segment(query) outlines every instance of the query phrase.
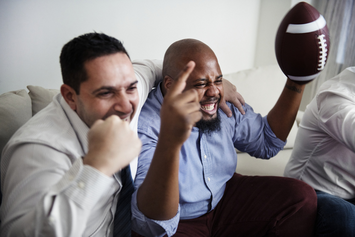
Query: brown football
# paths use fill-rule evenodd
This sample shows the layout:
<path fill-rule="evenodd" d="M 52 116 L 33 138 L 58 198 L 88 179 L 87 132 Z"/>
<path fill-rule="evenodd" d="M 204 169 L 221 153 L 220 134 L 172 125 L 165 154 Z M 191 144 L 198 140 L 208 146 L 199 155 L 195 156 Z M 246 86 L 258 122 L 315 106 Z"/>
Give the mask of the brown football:
<path fill-rule="evenodd" d="M 314 7 L 309 4 L 304 2 L 300 2 L 291 9 L 285 16 L 281 22 L 276 35 L 275 46 L 275 51 L 278 64 L 285 75 L 292 80 L 302 82 L 306 82 L 315 79 L 324 68 L 327 61 L 330 46 L 328 29 L 324 18 Z"/>

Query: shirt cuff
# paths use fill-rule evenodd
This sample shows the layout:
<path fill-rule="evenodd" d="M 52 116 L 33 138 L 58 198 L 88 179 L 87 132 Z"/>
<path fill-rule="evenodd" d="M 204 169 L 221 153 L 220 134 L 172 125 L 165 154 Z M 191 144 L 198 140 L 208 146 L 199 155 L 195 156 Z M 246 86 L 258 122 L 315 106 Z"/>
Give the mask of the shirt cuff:
<path fill-rule="evenodd" d="M 139 234 L 146 236 L 164 236 L 166 233 L 169 237 L 174 235 L 177 229 L 179 223 L 180 215 L 180 205 L 179 205 L 177 213 L 174 217 L 168 220 L 160 221 L 162 220 L 154 220 L 147 217 L 138 209 L 137 202 L 137 189 L 132 196 L 131 208 L 132 212 L 132 229 Z"/>
<path fill-rule="evenodd" d="M 78 205 L 87 209 L 91 209 L 105 193 L 110 192 L 116 188 L 114 179 L 103 174 L 94 168 L 87 165 L 83 165 L 82 159 L 78 158 L 74 163 L 71 168 L 55 186 L 53 190 L 53 195 L 57 195 L 60 193 L 62 193 L 68 197 Z"/>

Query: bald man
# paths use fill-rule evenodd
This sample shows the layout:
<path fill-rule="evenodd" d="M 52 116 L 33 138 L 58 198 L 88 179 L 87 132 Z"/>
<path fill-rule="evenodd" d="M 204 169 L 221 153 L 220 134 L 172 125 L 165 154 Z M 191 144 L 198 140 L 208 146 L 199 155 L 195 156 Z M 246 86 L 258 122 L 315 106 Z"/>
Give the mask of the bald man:
<path fill-rule="evenodd" d="M 133 231 L 145 236 L 307 236 L 312 236 L 316 213 L 316 196 L 314 190 L 302 181 L 280 177 L 261 177 L 243 176 L 235 173 L 237 162 L 236 148 L 253 156 L 265 159 L 273 157 L 284 147 L 286 139 L 294 121 L 302 96 L 305 85 L 300 85 L 288 79 L 281 95 L 273 109 L 264 117 L 254 112 L 250 106 L 245 103 L 243 116 L 233 105 L 229 104 L 233 116 L 228 117 L 219 109 L 219 101 L 224 99 L 223 76 L 217 59 L 214 53 L 206 44 L 194 39 L 185 39 L 173 43 L 166 52 L 163 64 L 163 73 L 164 81 L 154 90 L 150 94 L 140 114 L 138 132 L 143 145 L 138 161 L 138 169 L 135 181 L 136 190 L 132 198 Z"/>

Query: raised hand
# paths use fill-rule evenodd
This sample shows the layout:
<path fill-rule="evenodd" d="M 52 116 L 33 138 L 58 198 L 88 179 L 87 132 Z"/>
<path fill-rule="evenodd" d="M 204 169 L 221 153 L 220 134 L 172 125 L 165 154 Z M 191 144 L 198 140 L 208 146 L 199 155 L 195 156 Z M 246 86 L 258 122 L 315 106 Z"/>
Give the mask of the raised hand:
<path fill-rule="evenodd" d="M 88 134 L 88 148 L 89 150 L 82 163 L 92 166 L 108 176 L 112 176 L 116 172 L 127 166 L 133 159 L 139 155 L 142 145 L 136 133 L 130 129 L 128 122 L 122 121 L 117 115 L 112 115 L 105 120 L 97 120 L 91 128 Z"/>
<path fill-rule="evenodd" d="M 171 144 L 182 145 L 189 136 L 191 132 L 193 126 L 202 118 L 202 114 L 200 111 L 200 106 L 197 92 L 193 89 L 182 92 L 185 88 L 187 79 L 190 74 L 195 67 L 195 63 L 192 61 L 190 61 L 183 70 L 178 76 L 178 78 L 173 81 L 166 94 L 162 105 L 160 114 L 161 116 L 161 134 L 168 134 L 170 139 L 169 143 Z"/>

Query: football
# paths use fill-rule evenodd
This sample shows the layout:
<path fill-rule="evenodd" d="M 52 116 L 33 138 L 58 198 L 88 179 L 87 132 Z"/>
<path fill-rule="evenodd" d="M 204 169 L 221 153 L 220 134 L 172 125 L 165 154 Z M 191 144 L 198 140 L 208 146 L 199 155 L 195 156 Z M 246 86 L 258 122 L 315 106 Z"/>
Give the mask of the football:
<path fill-rule="evenodd" d="M 309 4 L 304 2 L 300 2 L 291 9 L 284 17 L 280 24 L 276 35 L 275 44 L 275 51 L 278 64 L 285 75 L 292 80 L 302 82 L 307 82 L 316 78 L 324 68 L 327 61 L 330 46 L 328 29 L 324 18 L 314 7 Z"/>

